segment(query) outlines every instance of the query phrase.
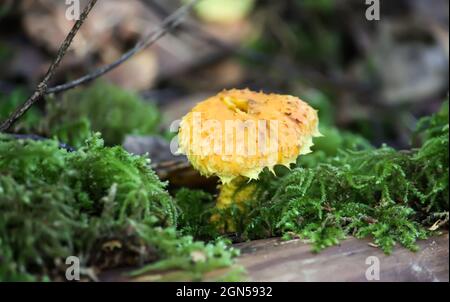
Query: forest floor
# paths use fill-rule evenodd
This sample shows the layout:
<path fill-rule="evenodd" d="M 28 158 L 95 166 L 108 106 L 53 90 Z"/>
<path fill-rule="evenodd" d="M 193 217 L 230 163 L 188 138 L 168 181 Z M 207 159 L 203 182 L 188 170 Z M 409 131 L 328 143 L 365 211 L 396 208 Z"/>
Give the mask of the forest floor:
<path fill-rule="evenodd" d="M 245 268 L 246 281 L 265 282 L 362 282 L 368 281 L 395 282 L 449 282 L 449 233 L 445 233 L 418 242 L 419 249 L 416 253 L 402 247 L 396 247 L 390 255 L 385 254 L 371 243 L 370 239 L 356 239 L 352 237 L 345 240 L 338 245 L 329 248 L 319 253 L 312 253 L 310 245 L 300 240 L 283 241 L 279 238 L 274 238 L 250 241 L 233 245 L 242 252 L 236 263 Z M 99 276 L 100 281 L 156 281 L 169 279 L 178 273 L 174 271 L 153 273 L 148 275 L 143 275 L 135 279 L 126 276 L 130 269 L 117 269 L 105 272 Z M 374 264 L 372 256 L 378 259 L 380 267 L 379 279 L 368 280 L 366 274 Z M 211 278 L 222 273 L 223 270 L 209 273 Z"/>

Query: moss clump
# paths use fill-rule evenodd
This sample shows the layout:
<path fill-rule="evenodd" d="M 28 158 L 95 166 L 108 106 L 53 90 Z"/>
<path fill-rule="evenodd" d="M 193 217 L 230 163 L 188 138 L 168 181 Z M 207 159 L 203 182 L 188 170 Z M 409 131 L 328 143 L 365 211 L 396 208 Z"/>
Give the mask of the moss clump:
<path fill-rule="evenodd" d="M 52 97 L 47 98 L 45 114 L 34 108 L 30 109 L 11 131 L 17 133 L 37 134 L 42 136 L 55 138 L 73 147 L 81 147 L 93 132 L 101 132 L 107 146 L 120 145 L 127 134 L 139 134 L 143 135 L 156 133 L 160 120 L 160 114 L 157 108 L 151 103 L 146 103 L 139 95 L 102 81 L 98 81 L 88 87 L 72 90 L 62 95 L 61 99 L 56 99 Z M 26 99 L 26 95 L 20 88 L 7 95 L 0 95 L 0 118 L 3 120 Z"/>
<path fill-rule="evenodd" d="M 0 147 L 0 280 L 56 280 L 64 278 L 65 260 L 67 256 L 79 256 L 83 268 L 91 267 L 97 270 L 123 265 L 135 265 L 149 262 L 158 267 L 182 269 L 197 279 L 202 278 L 204 272 L 231 264 L 235 253 L 221 243 L 207 245 L 193 241 L 191 236 L 182 236 L 175 230 L 177 213 L 172 199 L 153 171 L 149 170 L 146 158 L 130 155 L 120 147 L 104 148 L 102 140 L 95 136 L 76 152 L 59 149 L 56 141 L 13 140 L 1 135 Z M 192 261 L 194 251 L 205 256 L 199 261 Z"/>
<path fill-rule="evenodd" d="M 101 132 L 106 144 L 111 146 L 121 144 L 124 138 L 128 134 L 154 134 L 160 120 L 160 116 L 159 112 L 155 106 L 149 103 L 145 103 L 137 94 L 122 89 L 106 82 L 99 81 L 84 89 L 75 89 L 64 94 L 61 100 L 55 100 L 51 99 L 47 100 L 47 114 L 45 120 L 41 123 L 40 130 L 50 136 L 55 136 L 67 143 L 76 146 L 81 145 L 90 133 L 90 130 Z"/>
<path fill-rule="evenodd" d="M 198 239 L 209 240 L 212 238 L 216 238 L 220 235 L 213 224 L 211 224 L 211 217 L 215 210 L 215 204 L 213 196 L 210 194 L 200 190 L 192 190 L 184 188 L 178 191 L 175 196 L 175 199 L 180 210 L 179 213 L 180 213 L 178 223 L 180 229 L 183 233 L 188 234 Z"/>

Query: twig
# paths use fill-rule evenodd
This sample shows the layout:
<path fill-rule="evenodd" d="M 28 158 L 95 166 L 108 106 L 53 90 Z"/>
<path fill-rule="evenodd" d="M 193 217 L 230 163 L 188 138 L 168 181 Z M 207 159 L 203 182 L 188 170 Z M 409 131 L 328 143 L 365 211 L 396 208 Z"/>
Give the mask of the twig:
<path fill-rule="evenodd" d="M 91 81 L 109 72 L 123 63 L 140 51 L 152 45 L 159 39 L 168 33 L 169 30 L 174 28 L 180 24 L 184 16 L 189 10 L 198 0 L 193 0 L 181 7 L 163 21 L 161 25 L 140 41 L 130 50 L 124 54 L 116 61 L 110 64 L 103 66 L 84 76 L 72 81 L 53 87 L 48 88 L 48 81 L 52 76 L 56 67 L 58 66 L 78 30 L 81 26 L 92 8 L 98 0 L 91 0 L 80 17 L 63 43 L 58 53 L 57 57 L 50 67 L 43 81 L 38 86 L 34 94 L 21 106 L 5 121 L 0 126 L 0 131 L 6 131 L 35 103 L 41 99 L 45 95 L 65 91 L 86 83 Z"/>
<path fill-rule="evenodd" d="M 191 35 L 217 48 L 222 49 L 233 54 L 240 54 L 234 45 L 230 45 L 215 37 L 196 24 L 187 22 L 183 23 L 185 24 L 180 25 L 179 30 L 187 32 Z M 165 7 L 154 0 L 143 0 L 143 3 L 153 10 L 155 12 L 162 18 L 165 18 L 169 13 Z"/>
<path fill-rule="evenodd" d="M 110 64 L 103 66 L 84 76 L 72 81 L 48 89 L 46 93 L 48 94 L 62 92 L 91 81 L 109 72 L 123 63 L 140 51 L 152 45 L 159 39 L 168 33 L 172 29 L 176 27 L 181 23 L 183 18 L 189 10 L 198 0 L 191 0 L 191 1 L 178 9 L 164 20 L 160 26 L 145 37 L 140 41 L 131 49 L 125 53 L 116 61 Z"/>
<path fill-rule="evenodd" d="M 91 0 L 84 9 L 79 19 L 74 25 L 69 33 L 66 37 L 61 46 L 54 61 L 53 61 L 43 79 L 37 87 L 35 91 L 29 99 L 15 110 L 0 126 L 0 131 L 5 131 L 9 129 L 21 116 L 27 112 L 29 108 L 41 99 L 43 95 L 45 95 L 48 89 L 48 83 L 65 54 L 67 50 L 70 46 L 75 36 L 87 17 L 94 6 L 98 0 Z"/>

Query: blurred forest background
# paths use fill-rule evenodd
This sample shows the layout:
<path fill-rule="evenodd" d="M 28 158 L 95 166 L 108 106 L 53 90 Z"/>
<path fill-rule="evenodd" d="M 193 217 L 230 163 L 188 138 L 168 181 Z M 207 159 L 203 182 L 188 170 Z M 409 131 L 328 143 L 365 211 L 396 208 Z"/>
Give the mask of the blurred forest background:
<path fill-rule="evenodd" d="M 225 88 L 248 88 L 299 96 L 321 111 L 321 122 L 362 134 L 376 146 L 386 143 L 399 149 L 410 146 L 410 135 L 419 117 L 435 112 L 448 94 L 449 28 L 449 3 L 445 0 L 415 0 L 381 1 L 381 20 L 367 21 L 366 13 L 367 6 L 363 0 L 285 0 L 281 1 L 259 0 L 207 0 L 197 6 L 179 27 L 102 78 L 124 89 L 137 92 L 145 101 L 159 108 L 163 120 L 147 112 L 152 125 L 142 132 L 154 132 L 165 135 L 171 122 L 183 116 L 195 103 Z M 73 24 L 64 16 L 67 6 L 63 0 L 1 0 L 0 12 L 0 106 L 2 120 L 18 105 L 24 101 L 42 78 L 61 43 Z M 87 73 L 97 67 L 114 61 L 178 7 L 182 4 L 176 0 L 106 0 L 98 3 L 80 31 L 52 81 L 52 85 L 59 84 Z M 96 127 L 95 117 L 112 120 L 109 126 L 97 125 L 98 130 L 108 127 L 118 130 L 111 135 L 110 142 L 114 144 L 122 142 L 121 134 L 117 128 L 128 128 L 129 114 L 103 113 L 100 104 L 90 121 Z M 16 125 L 13 131 L 27 133 L 30 129 Z M 45 105 L 40 101 L 37 110 L 44 111 Z M 33 127 L 34 134 L 47 134 Z M 74 101 L 70 107 L 75 111 L 79 110 Z M 130 132 L 141 125 L 129 125 Z M 82 0 L 81 8 L 88 2 Z"/>

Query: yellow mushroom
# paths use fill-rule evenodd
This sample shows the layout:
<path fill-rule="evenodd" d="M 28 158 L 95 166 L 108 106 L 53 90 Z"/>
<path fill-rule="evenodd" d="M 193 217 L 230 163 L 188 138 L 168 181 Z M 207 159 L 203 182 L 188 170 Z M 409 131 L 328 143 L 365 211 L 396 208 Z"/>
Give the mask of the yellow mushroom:
<path fill-rule="evenodd" d="M 205 176 L 217 175 L 222 182 L 221 191 L 217 201 L 217 208 L 225 208 L 232 202 L 245 202 L 254 191 L 255 186 L 247 186 L 240 193 L 235 190 L 244 183 L 257 178 L 265 167 L 272 171 L 275 165 L 289 166 L 294 163 L 299 155 L 309 153 L 315 136 L 319 136 L 317 111 L 298 98 L 290 95 L 267 94 L 246 89 L 242 90 L 234 89 L 223 91 L 196 105 L 182 120 L 179 133 L 179 152 L 185 154 L 195 169 Z"/>
<path fill-rule="evenodd" d="M 261 171 L 266 167 L 272 170 L 275 165 L 283 165 L 288 166 L 295 161 L 299 155 L 309 153 L 313 136 L 319 136 L 317 111 L 295 96 L 272 94 L 234 89 L 224 91 L 196 105 L 182 120 L 179 135 L 179 150 L 186 155 L 193 166 L 205 176 L 217 175 L 223 183 L 228 183 L 237 177 L 242 176 L 252 179 L 257 179 Z"/>

